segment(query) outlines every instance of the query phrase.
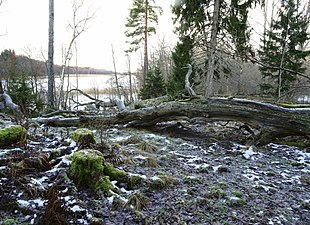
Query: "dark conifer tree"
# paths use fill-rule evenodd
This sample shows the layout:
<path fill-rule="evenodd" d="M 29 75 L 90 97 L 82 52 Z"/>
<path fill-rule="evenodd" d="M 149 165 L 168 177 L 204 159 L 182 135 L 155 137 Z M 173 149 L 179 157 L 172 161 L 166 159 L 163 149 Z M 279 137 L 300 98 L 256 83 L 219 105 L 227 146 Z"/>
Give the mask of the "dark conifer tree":
<path fill-rule="evenodd" d="M 164 80 L 160 70 L 157 66 L 155 69 L 151 70 L 149 70 L 148 76 L 147 76 L 145 85 L 143 87 L 140 92 L 140 95 L 141 99 L 147 99 L 154 98 L 158 97 L 163 96 L 166 94 L 166 89 Z"/>
<path fill-rule="evenodd" d="M 191 60 L 192 55 L 193 41 L 189 36 L 185 36 L 180 38 L 180 42 L 178 42 L 173 52 L 172 51 L 172 56 L 173 66 L 171 75 L 169 77 L 167 85 L 167 91 L 169 95 L 174 96 L 175 96 L 185 91 L 185 76 L 187 72 L 187 68 L 186 65 L 191 63 L 192 59 Z"/>
<path fill-rule="evenodd" d="M 259 52 L 260 58 L 264 65 L 269 65 L 268 67 L 264 66 L 259 67 L 262 73 L 267 82 L 261 85 L 263 89 L 269 89 L 275 96 L 280 97 L 283 92 L 287 91 L 296 80 L 297 76 L 296 74 L 282 69 L 286 68 L 297 72 L 304 73 L 306 69 L 304 65 L 304 60 L 310 55 L 310 51 L 306 51 L 302 48 L 309 39 L 310 37 L 307 31 L 309 24 L 306 16 L 300 10 L 300 0 L 281 0 L 281 7 L 278 14 L 277 20 L 274 21 L 264 35 L 263 44 Z"/>

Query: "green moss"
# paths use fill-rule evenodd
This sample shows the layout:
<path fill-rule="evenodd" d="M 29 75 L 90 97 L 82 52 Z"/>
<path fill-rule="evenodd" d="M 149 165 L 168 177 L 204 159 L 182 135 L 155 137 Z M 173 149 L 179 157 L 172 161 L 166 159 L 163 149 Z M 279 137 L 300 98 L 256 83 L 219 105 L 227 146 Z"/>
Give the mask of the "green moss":
<path fill-rule="evenodd" d="M 283 103 L 279 104 L 279 105 L 285 108 L 309 108 L 310 106 L 310 104 L 301 104 L 287 103 Z"/>
<path fill-rule="evenodd" d="M 224 190 L 215 186 L 211 186 L 210 189 L 211 189 L 209 195 L 210 193 L 210 197 L 217 198 L 222 198 L 226 196 L 226 194 Z"/>
<path fill-rule="evenodd" d="M 159 174 L 158 177 L 164 181 L 166 186 L 171 186 L 179 184 L 179 180 L 176 178 L 172 176 L 164 174 Z"/>
<path fill-rule="evenodd" d="M 114 187 L 110 180 L 109 176 L 103 176 L 96 182 L 95 187 L 95 191 L 98 193 L 102 192 L 106 195 L 110 196 L 110 189 L 111 191 Z"/>
<path fill-rule="evenodd" d="M 104 174 L 110 177 L 111 180 L 119 180 L 127 175 L 128 174 L 124 171 L 116 168 L 110 163 L 105 163 L 104 166 Z"/>
<path fill-rule="evenodd" d="M 152 190 L 158 190 L 162 189 L 166 187 L 166 185 L 165 181 L 159 178 L 159 177 L 155 177 L 157 178 L 154 178 L 151 180 L 150 187 Z"/>
<path fill-rule="evenodd" d="M 243 198 L 237 197 L 233 196 L 235 197 L 230 197 L 227 201 L 227 205 L 231 207 L 236 207 L 241 206 L 246 204 L 246 200 Z"/>
<path fill-rule="evenodd" d="M 96 179 L 101 175 L 103 174 L 104 169 L 103 162 L 104 158 L 102 153 L 96 150 L 88 149 L 83 149 L 85 150 L 81 150 L 74 153 L 72 160 L 71 168 L 73 172 L 75 177 L 77 180 L 79 185 L 86 186 L 90 186 L 92 185 L 89 185 L 94 183 L 94 179 Z"/>
<path fill-rule="evenodd" d="M 91 144 L 95 144 L 96 142 L 95 138 L 94 137 L 94 133 L 90 130 L 86 128 L 81 128 L 76 130 L 75 130 L 73 134 L 73 140 L 78 143 Z"/>
<path fill-rule="evenodd" d="M 141 186 L 143 184 L 144 178 L 140 176 L 134 175 L 132 176 L 130 176 L 127 181 L 127 187 L 128 189 L 132 189 L 138 186 Z"/>
<path fill-rule="evenodd" d="M 8 127 L 6 128 L 0 129 L 0 147 L 5 147 L 10 145 L 15 144 L 24 140 L 26 140 L 25 139 L 27 135 L 27 130 L 23 127 L 19 125 L 17 125 L 15 126 Z"/>
<path fill-rule="evenodd" d="M 194 176 L 186 176 L 184 179 L 184 183 L 189 184 L 202 184 L 203 182 L 202 178 Z"/>
<path fill-rule="evenodd" d="M 310 145 L 305 142 L 306 141 L 300 140 L 292 141 L 294 140 L 290 141 L 280 141 L 279 144 L 284 145 L 293 146 L 301 148 L 305 148 L 309 146 Z"/>
<path fill-rule="evenodd" d="M 217 186 L 223 189 L 227 189 L 228 188 L 228 184 L 225 182 L 221 182 L 223 181 L 219 182 L 218 181 Z"/>
<path fill-rule="evenodd" d="M 292 166 L 297 167 L 303 164 L 299 163 L 301 162 L 295 161 L 291 161 L 290 164 Z"/>
<path fill-rule="evenodd" d="M 243 196 L 242 192 L 238 191 L 234 191 L 232 194 L 237 197 L 241 198 Z"/>
<path fill-rule="evenodd" d="M 2 224 L 5 225 L 12 225 L 17 224 L 17 221 L 14 219 L 8 219 L 4 220 Z"/>
<path fill-rule="evenodd" d="M 172 186 L 179 184 L 179 180 L 176 178 L 172 176 L 166 174 L 162 172 L 158 172 L 158 175 L 152 178 L 150 184 L 150 188 L 153 190 L 157 190 L 162 189 L 167 187 Z"/>

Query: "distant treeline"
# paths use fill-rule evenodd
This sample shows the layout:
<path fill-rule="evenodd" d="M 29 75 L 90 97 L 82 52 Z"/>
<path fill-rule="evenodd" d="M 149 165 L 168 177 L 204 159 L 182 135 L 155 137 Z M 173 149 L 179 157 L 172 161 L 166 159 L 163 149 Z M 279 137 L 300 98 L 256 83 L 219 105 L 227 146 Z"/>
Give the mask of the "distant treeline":
<path fill-rule="evenodd" d="M 32 59 L 26 56 L 20 55 L 15 55 L 15 52 L 11 50 L 8 50 L 0 54 L 0 75 L 4 76 L 6 72 L 13 71 L 19 71 L 27 75 L 32 76 L 37 75 L 35 76 L 39 77 L 47 76 L 47 71 L 46 62 L 39 60 Z M 111 74 L 114 72 L 103 69 L 97 69 L 89 67 L 77 67 L 73 66 L 71 67 L 66 67 L 66 74 L 70 73 L 71 74 Z M 60 65 L 55 65 L 54 68 L 55 75 L 61 74 L 62 66 Z"/>

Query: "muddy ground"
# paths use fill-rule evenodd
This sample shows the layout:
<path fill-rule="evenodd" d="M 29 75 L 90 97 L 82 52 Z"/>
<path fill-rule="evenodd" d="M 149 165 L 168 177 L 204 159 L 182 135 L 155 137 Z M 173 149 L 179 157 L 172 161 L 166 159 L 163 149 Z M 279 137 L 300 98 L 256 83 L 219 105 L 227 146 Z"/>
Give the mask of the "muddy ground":
<path fill-rule="evenodd" d="M 72 154 L 80 148 L 71 138 L 72 132 L 77 128 L 39 128 L 29 131 L 28 142 L 21 146 L 15 146 L 5 149 L 0 149 L 0 224 L 203 224 L 310 224 L 310 150 L 272 143 L 259 148 L 245 144 L 250 135 L 225 124 L 208 125 L 202 124 L 171 123 L 162 125 L 154 130 L 137 130 L 118 127 L 96 130 L 97 145 L 93 146 L 104 153 L 107 161 L 112 162 L 114 166 L 127 172 L 127 178 L 122 182 L 114 182 L 114 191 L 109 194 L 96 193 L 92 190 L 82 188 L 74 183 L 70 166 Z"/>

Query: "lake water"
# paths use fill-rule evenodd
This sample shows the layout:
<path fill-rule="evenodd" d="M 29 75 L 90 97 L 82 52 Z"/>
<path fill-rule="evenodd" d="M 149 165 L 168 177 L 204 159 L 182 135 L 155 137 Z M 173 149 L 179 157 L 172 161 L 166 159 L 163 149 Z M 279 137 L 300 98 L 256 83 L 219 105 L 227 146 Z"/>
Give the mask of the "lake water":
<path fill-rule="evenodd" d="M 100 100 L 108 102 L 112 98 L 116 98 L 116 89 L 115 76 L 112 74 L 96 74 L 92 75 L 88 74 L 80 74 L 76 75 L 70 75 L 69 80 L 66 76 L 63 89 L 65 90 L 69 90 L 77 88 L 86 93 Z M 120 75 L 119 73 L 118 78 L 119 85 L 122 92 L 128 94 L 129 92 L 129 75 Z M 73 92 L 72 96 L 77 99 L 80 103 L 84 103 L 93 101 L 81 94 L 76 92 Z M 41 85 L 43 89 L 47 90 L 47 78 L 45 78 L 40 80 Z M 60 85 L 60 80 L 59 76 L 55 76 L 55 86 L 57 91 Z M 133 89 L 136 90 L 136 77 L 132 75 L 132 81 Z M 136 93 L 133 94 L 136 96 Z"/>

